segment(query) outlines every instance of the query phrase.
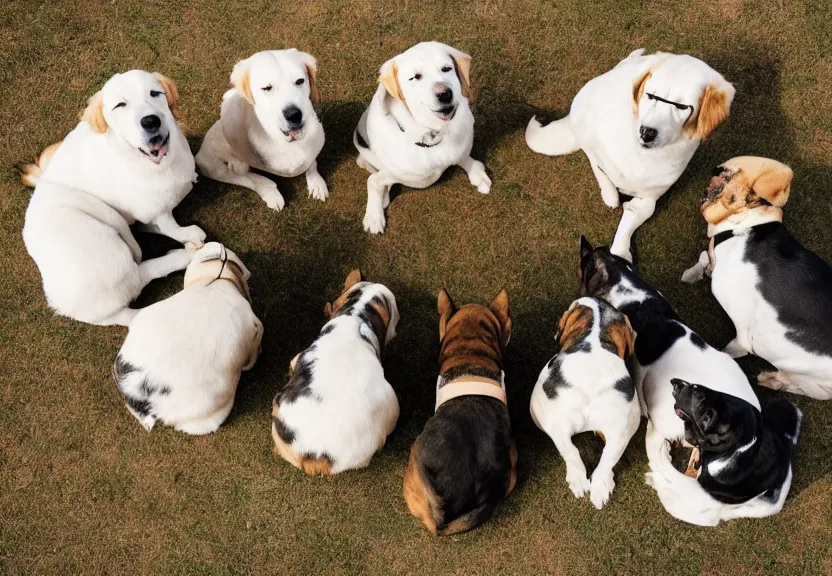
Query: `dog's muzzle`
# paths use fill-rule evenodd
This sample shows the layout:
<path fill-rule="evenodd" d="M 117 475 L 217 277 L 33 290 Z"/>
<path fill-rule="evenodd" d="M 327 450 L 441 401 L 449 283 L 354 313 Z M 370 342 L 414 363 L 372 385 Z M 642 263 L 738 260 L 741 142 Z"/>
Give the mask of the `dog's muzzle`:
<path fill-rule="evenodd" d="M 139 147 L 139 151 L 150 159 L 154 164 L 159 164 L 166 155 L 168 151 L 168 146 L 170 137 L 170 133 L 164 135 L 156 134 L 149 139 L 144 147 Z"/>
<path fill-rule="evenodd" d="M 453 119 L 457 110 L 458 106 L 455 104 L 451 104 L 440 107 L 438 110 L 433 110 L 434 114 L 441 120 L 447 122 Z"/>

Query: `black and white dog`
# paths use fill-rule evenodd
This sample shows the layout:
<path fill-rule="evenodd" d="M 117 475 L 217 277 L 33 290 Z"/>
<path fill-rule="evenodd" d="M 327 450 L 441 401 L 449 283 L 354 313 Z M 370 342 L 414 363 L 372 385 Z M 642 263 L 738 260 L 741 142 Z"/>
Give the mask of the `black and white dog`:
<path fill-rule="evenodd" d="M 648 483 L 655 488 L 663 505 L 673 517 L 698 525 L 717 525 L 720 521 L 741 517 L 758 517 L 776 514 L 782 507 L 791 484 L 791 449 L 769 449 L 774 440 L 795 444 L 801 415 L 797 407 L 777 405 L 761 413 L 759 402 L 743 372 L 730 356 L 713 348 L 682 322 L 668 301 L 637 274 L 629 262 L 610 253 L 608 247 L 595 249 L 582 237 L 581 244 L 581 294 L 605 299 L 627 315 L 638 336 L 635 343 L 634 377 L 643 412 L 648 418 L 646 445 L 651 471 L 647 476 Z M 669 442 L 679 442 L 698 447 L 702 454 L 702 468 L 711 467 L 710 472 L 695 478 L 684 475 L 671 464 Z M 696 402 L 688 401 L 687 383 L 696 383 Z M 719 478 L 716 485 L 711 477 Z"/>
<path fill-rule="evenodd" d="M 788 166 L 770 159 L 754 157 L 736 157 L 718 166 L 702 201 L 701 212 L 708 222 L 709 250 L 701 254 L 699 262 L 683 274 L 682 281 L 695 282 L 707 272 L 711 273 L 713 294 L 736 326 L 736 337 L 724 350 L 735 358 L 752 353 L 772 363 L 778 370 L 763 372 L 757 377 L 760 385 L 826 400 L 832 397 L 832 267 L 801 245 L 782 224 L 783 207 L 788 199 L 793 172 Z"/>

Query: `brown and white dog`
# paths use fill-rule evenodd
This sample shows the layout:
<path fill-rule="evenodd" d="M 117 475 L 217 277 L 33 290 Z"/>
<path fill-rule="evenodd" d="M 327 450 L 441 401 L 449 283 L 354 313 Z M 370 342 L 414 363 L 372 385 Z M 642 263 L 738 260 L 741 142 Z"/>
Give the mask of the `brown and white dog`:
<path fill-rule="evenodd" d="M 383 348 L 394 337 L 399 315 L 394 295 L 385 285 L 363 281 L 359 270 L 353 270 L 346 279 L 344 291 L 334 302 L 326 306 L 328 321 L 313 344 L 292 360 L 290 381 L 274 399 L 272 415 L 272 434 L 278 453 L 285 459 L 308 474 L 335 474 L 345 470 L 365 467 L 385 443 L 386 439 L 395 427 L 399 414 L 399 405 L 395 392 L 385 378 L 381 358 Z"/>
<path fill-rule="evenodd" d="M 507 292 L 503 289 L 489 306 L 469 304 L 457 309 L 444 288 L 438 295 L 440 350 L 440 373 L 437 383 L 436 413 L 428 421 L 412 447 L 404 481 L 404 498 L 412 514 L 421 520 L 431 533 L 442 535 L 455 534 L 473 529 L 488 519 L 499 504 L 515 487 L 517 454 L 512 434 L 503 381 L 503 352 L 511 336 L 512 320 Z"/>
<path fill-rule="evenodd" d="M 708 224 L 709 250 L 701 254 L 698 263 L 683 274 L 682 281 L 695 282 L 710 272 L 713 293 L 735 325 L 737 335 L 725 350 L 735 358 L 753 353 L 774 365 L 778 370 L 763 372 L 758 377 L 758 384 L 769 388 L 785 390 L 819 399 L 832 399 L 832 267 L 793 238 L 782 222 L 784 206 L 788 200 L 793 172 L 788 166 L 771 159 L 746 156 L 734 158 L 717 167 L 701 206 L 702 213 Z"/>

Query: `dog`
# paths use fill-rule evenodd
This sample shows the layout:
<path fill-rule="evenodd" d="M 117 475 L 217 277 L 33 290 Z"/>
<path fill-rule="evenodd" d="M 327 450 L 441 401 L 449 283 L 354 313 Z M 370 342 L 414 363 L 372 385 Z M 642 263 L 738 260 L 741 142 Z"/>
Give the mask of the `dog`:
<path fill-rule="evenodd" d="M 186 270 L 183 290 L 169 298 L 142 309 L 135 317 L 114 364 L 113 372 L 117 387 L 130 411 L 148 432 L 159 421 L 187 434 L 202 435 L 215 432 L 226 419 L 232 409 L 241 372 L 253 368 L 260 352 L 263 325 L 251 309 L 248 283 L 250 273 L 238 256 L 218 242 L 210 242 L 197 252 Z"/>
<path fill-rule="evenodd" d="M 395 336 L 399 314 L 394 294 L 385 285 L 364 281 L 359 270 L 353 270 L 347 277 L 342 294 L 333 302 L 327 304 L 325 312 L 329 320 L 323 327 L 316 341 L 292 360 L 289 382 L 274 399 L 272 414 L 272 435 L 279 455 L 308 474 L 336 474 L 346 470 L 366 467 L 376 452 L 380 451 L 395 427 L 399 414 L 399 405 L 395 392 L 385 378 L 381 360 L 383 350 Z"/>
<path fill-rule="evenodd" d="M 305 173 L 309 196 L 322 201 L 328 197 L 328 186 L 318 171 L 316 159 L 325 142 L 324 130 L 312 106 L 319 101 L 316 59 L 308 53 L 291 49 L 259 52 L 235 65 L 230 77 L 233 88 L 224 93 L 220 119 L 210 128 L 196 157 L 196 162 L 202 173 L 215 180 L 252 189 L 264 200 L 270 209 L 280 211 L 286 203 L 274 182 L 268 177 L 252 172 L 253 168 L 283 177 L 295 177 Z"/>
<path fill-rule="evenodd" d="M 36 163 L 23 166 L 22 182 L 36 188 L 48 182 L 52 188 L 71 188 L 85 192 L 116 210 L 130 225 L 139 222 L 143 231 L 164 235 L 193 248 L 200 248 L 204 243 L 207 234 L 196 225 L 180 227 L 171 212 L 190 191 L 196 181 L 195 162 L 187 141 L 177 122 L 179 96 L 175 83 L 164 75 L 138 70 L 113 75 L 102 89 L 91 97 L 78 125 L 59 143 L 45 148 Z"/>
<path fill-rule="evenodd" d="M 717 167 L 701 205 L 702 213 L 708 223 L 709 250 L 701 254 L 699 262 L 683 274 L 682 281 L 693 282 L 701 279 L 706 272 L 712 275 L 712 292 L 734 324 L 737 336 L 724 350 L 735 358 L 752 352 L 774 365 L 778 370 L 759 373 L 758 384 L 773 389 L 780 389 L 822 400 L 832 399 L 832 335 L 828 327 L 832 324 L 832 268 L 793 237 L 782 222 L 784 206 L 788 200 L 793 173 L 789 167 L 777 161 L 756 157 L 736 157 Z"/>
<path fill-rule="evenodd" d="M 628 260 L 612 254 L 606 247 L 596 249 L 582 236 L 580 263 L 581 295 L 602 298 L 627 315 L 633 328 L 638 335 L 635 344 L 634 379 L 643 414 L 648 417 L 646 447 L 651 470 L 647 477 L 648 483 L 655 488 L 664 506 L 673 517 L 698 525 L 715 525 L 722 520 L 743 517 L 757 517 L 776 513 L 781 509 L 789 487 L 784 483 L 776 501 L 753 499 L 728 503 L 708 491 L 710 484 L 699 482 L 699 489 L 687 481 L 685 475 L 675 469 L 671 462 L 668 442 L 685 442 L 685 419 L 676 410 L 672 380 L 689 382 L 745 403 L 759 415 L 761 410 L 759 402 L 742 370 L 729 355 L 713 348 L 682 322 L 668 301 L 637 274 Z M 767 465 L 767 451 L 755 451 L 752 466 L 762 469 Z M 721 434 L 739 438 L 742 431 L 732 430 L 730 425 L 719 428 Z M 758 489 L 756 495 L 763 495 L 773 486 L 762 482 L 747 489 Z M 758 424 L 776 434 L 764 411 Z M 687 472 L 693 475 L 694 453 Z M 764 432 L 758 429 L 757 434 L 760 439 Z"/>
<path fill-rule="evenodd" d="M 631 196 L 631 200 L 623 205 L 624 210 L 611 249 L 612 253 L 632 261 L 631 238 L 636 229 L 652 216 L 657 201 L 682 174 L 700 143 L 728 118 L 735 90 L 722 76 L 702 61 L 690 56 L 661 53 L 647 55 L 640 49 L 633 52 L 611 70 L 587 83 L 576 95 L 567 117 L 546 125 L 533 116 L 526 129 L 526 142 L 533 151 L 549 155 L 565 155 L 581 149 L 586 154 L 606 205 L 616 209 L 619 204 L 619 192 Z"/>
<path fill-rule="evenodd" d="M 385 228 L 385 210 L 390 202 L 390 188 L 397 183 L 414 188 L 425 188 L 435 183 L 447 168 L 457 164 L 465 170 L 471 183 L 482 195 L 490 192 L 491 182 L 482 163 L 470 157 L 474 134 L 474 119 L 468 104 L 470 56 L 450 46 L 437 42 L 421 42 L 384 63 L 380 70 L 379 85 L 369 106 L 364 112 L 354 133 L 354 143 L 359 153 L 357 164 L 371 174 L 367 180 L 368 200 L 363 226 L 370 234 L 382 234 Z"/>
<path fill-rule="evenodd" d="M 433 535 L 451 535 L 471 530 L 490 518 L 496 507 L 515 488 L 517 456 L 506 400 L 503 373 L 503 354 L 511 336 L 512 320 L 507 292 L 503 289 L 488 307 L 470 304 L 457 308 L 443 288 L 438 295 L 440 350 L 440 365 L 435 413 L 428 421 L 412 447 L 404 479 L 403 494 L 411 514 L 420 519 Z"/>
<path fill-rule="evenodd" d="M 556 338 L 560 352 L 549 361 L 540 374 L 531 397 L 530 410 L 534 423 L 551 438 L 566 463 L 566 477 L 570 488 L 578 499 L 589 493 L 591 502 L 600 510 L 608 501 L 615 485 L 613 470 L 640 424 L 641 412 L 627 364 L 634 351 L 635 335 L 627 317 L 604 300 L 584 297 L 575 301 L 561 317 Z M 593 430 L 605 440 L 604 450 L 590 482 L 579 453 L 571 439 L 574 434 Z"/>

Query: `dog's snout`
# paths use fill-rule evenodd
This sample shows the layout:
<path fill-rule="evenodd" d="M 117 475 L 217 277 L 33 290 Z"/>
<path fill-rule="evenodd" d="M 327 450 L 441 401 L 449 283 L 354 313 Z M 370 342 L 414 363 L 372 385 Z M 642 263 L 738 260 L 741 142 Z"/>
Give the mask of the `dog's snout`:
<path fill-rule="evenodd" d="M 159 129 L 161 125 L 161 119 L 156 115 L 148 115 L 141 118 L 140 123 L 143 129 L 147 131 L 155 131 Z"/>
<path fill-rule="evenodd" d="M 687 386 L 687 382 L 677 378 L 671 380 L 674 395 L 678 394 L 684 388 Z"/>
<path fill-rule="evenodd" d="M 287 107 L 283 110 L 283 115 L 289 124 L 293 126 L 297 126 L 301 124 L 303 117 L 302 111 L 296 106 L 292 105 Z"/>
<path fill-rule="evenodd" d="M 453 99 L 453 92 L 450 87 L 443 83 L 436 83 L 433 88 L 434 94 L 439 102 L 443 104 L 450 104 Z"/>
<path fill-rule="evenodd" d="M 640 132 L 640 136 L 643 142 L 648 143 L 653 142 L 656 138 L 658 134 L 657 130 L 653 128 L 645 126 L 641 126 L 639 132 Z"/>

